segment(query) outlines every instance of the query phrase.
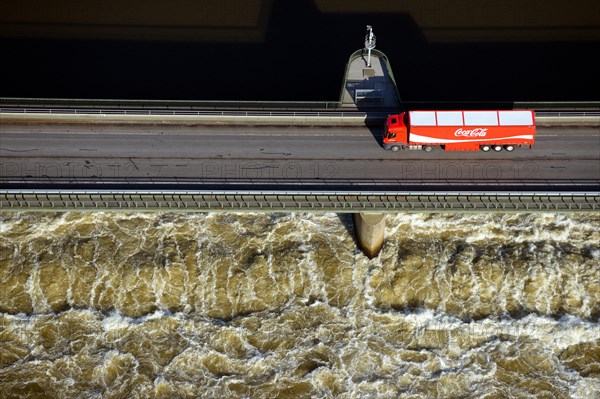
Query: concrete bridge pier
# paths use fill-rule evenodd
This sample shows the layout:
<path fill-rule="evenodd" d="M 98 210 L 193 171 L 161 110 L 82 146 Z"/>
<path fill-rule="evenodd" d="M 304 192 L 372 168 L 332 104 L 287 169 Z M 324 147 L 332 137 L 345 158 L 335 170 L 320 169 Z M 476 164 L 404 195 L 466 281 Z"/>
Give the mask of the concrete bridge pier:
<path fill-rule="evenodd" d="M 383 246 L 384 240 L 384 235 L 385 219 L 383 213 L 354 213 L 353 218 L 354 226 L 359 248 L 371 259 L 377 256 Z"/>

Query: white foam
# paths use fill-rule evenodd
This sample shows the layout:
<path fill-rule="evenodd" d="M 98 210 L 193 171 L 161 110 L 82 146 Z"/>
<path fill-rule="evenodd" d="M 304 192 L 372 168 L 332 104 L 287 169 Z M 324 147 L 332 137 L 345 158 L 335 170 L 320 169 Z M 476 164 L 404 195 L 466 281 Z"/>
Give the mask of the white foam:
<path fill-rule="evenodd" d="M 107 332 L 110 331 L 117 330 L 128 327 L 132 322 L 132 318 L 125 316 L 117 312 L 111 312 L 109 316 L 105 317 L 102 321 L 103 330 Z"/>

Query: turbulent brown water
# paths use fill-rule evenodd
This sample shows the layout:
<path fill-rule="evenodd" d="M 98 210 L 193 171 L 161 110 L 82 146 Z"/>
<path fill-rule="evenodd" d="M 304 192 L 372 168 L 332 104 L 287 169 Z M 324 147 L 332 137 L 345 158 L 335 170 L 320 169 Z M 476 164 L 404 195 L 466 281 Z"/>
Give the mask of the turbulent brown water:
<path fill-rule="evenodd" d="M 326 214 L 160 213 L 0 213 L 0 397 L 5 398 L 572 398 L 600 398 L 600 214 L 403 214 L 387 216 L 385 249 L 371 261 L 356 249 L 349 215 Z"/>

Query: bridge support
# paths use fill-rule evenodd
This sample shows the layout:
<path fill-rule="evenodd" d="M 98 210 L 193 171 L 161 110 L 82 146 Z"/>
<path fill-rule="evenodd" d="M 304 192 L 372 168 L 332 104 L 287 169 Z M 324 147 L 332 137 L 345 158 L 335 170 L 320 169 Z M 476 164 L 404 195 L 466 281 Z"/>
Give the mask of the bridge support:
<path fill-rule="evenodd" d="M 359 248 L 371 259 L 377 256 L 383 246 L 385 221 L 384 214 L 380 213 L 355 213 L 353 216 L 354 226 Z"/>

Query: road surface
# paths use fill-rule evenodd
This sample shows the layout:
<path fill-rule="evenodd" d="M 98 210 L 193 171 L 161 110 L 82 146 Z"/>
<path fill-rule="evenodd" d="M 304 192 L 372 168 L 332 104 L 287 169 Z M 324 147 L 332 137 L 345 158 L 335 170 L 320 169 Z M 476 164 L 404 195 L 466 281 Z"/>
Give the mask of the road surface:
<path fill-rule="evenodd" d="M 600 181 L 600 130 L 594 127 L 538 127 L 534 149 L 519 148 L 512 152 L 445 152 L 437 147 L 433 152 L 415 151 L 392 152 L 381 149 L 380 128 L 358 127 L 299 127 L 231 126 L 153 126 L 17 125 L 7 124 L 0 127 L 0 180 L 3 186 L 52 186 L 56 184 L 74 186 L 140 185 L 156 184 L 183 187 L 229 187 L 234 185 L 254 188 L 293 185 L 386 189 L 393 187 L 455 187 L 459 189 L 474 189 L 485 186 L 506 189 L 532 188 L 550 190 L 568 187 L 597 188 Z"/>

